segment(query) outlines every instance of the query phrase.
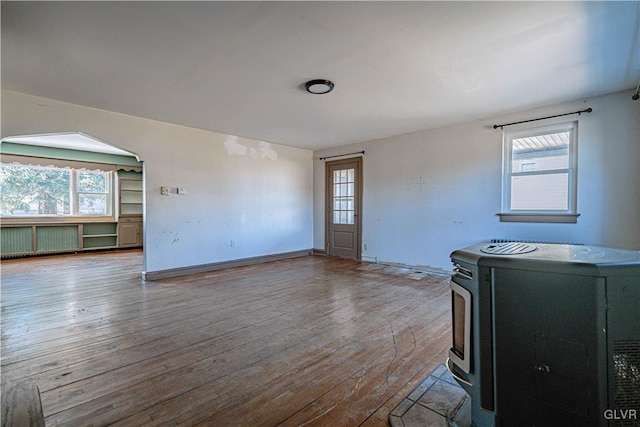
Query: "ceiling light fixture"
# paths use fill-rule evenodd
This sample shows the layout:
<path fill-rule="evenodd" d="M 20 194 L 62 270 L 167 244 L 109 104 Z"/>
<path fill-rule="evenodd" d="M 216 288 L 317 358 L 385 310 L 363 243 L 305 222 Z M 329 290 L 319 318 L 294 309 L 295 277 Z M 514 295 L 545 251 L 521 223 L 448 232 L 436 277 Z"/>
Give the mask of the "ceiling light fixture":
<path fill-rule="evenodd" d="M 305 88 L 309 93 L 314 94 L 325 94 L 331 92 L 334 88 L 334 83 L 328 80 L 322 79 L 315 79 L 309 81 L 305 83 Z"/>

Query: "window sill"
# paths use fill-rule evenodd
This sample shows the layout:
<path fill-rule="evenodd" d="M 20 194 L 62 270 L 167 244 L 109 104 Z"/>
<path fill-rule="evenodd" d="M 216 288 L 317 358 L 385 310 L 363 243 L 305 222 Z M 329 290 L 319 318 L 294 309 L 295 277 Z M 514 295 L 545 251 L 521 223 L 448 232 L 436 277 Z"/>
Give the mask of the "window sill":
<path fill-rule="evenodd" d="M 116 222 L 116 219 L 112 216 L 67 216 L 63 217 L 43 216 L 37 217 L 2 217 L 2 225 L 40 225 L 67 224 L 90 223 L 94 222 L 98 223 L 111 222 Z"/>
<path fill-rule="evenodd" d="M 540 223 L 577 223 L 577 220 L 580 214 L 568 214 L 564 213 L 560 214 L 546 213 L 498 213 L 501 222 L 517 222 Z"/>

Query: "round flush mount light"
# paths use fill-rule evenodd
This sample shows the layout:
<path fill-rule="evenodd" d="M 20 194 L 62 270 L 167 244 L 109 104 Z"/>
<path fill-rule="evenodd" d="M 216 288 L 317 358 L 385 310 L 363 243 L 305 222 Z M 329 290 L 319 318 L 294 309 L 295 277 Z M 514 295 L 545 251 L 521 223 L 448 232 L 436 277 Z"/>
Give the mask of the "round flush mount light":
<path fill-rule="evenodd" d="M 334 88 L 334 83 L 328 80 L 322 79 L 315 79 L 309 81 L 305 83 L 305 88 L 309 93 L 316 94 L 325 94 L 331 92 Z"/>

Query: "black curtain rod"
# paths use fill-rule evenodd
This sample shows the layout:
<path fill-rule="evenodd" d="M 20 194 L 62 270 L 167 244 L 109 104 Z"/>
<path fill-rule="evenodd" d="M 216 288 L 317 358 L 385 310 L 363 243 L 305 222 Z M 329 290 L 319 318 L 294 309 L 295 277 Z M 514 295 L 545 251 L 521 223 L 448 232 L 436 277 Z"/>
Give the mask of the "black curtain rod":
<path fill-rule="evenodd" d="M 524 123 L 541 120 L 549 119 L 563 116 L 576 114 L 580 115 L 582 113 L 590 113 L 593 111 L 592 108 L 587 108 L 587 109 L 579 111 L 568 113 L 556 115 L 540 118 L 533 119 L 510 123 L 506 124 L 498 125 L 494 125 L 493 128 L 495 129 L 499 128 L 503 128 L 505 126 L 509 126 Z"/>
<path fill-rule="evenodd" d="M 361 151 L 359 152 L 350 153 L 339 155 L 330 156 L 324 157 L 320 157 L 319 160 L 323 160 L 331 158 L 346 156 L 356 154 L 365 154 L 365 151 Z"/>

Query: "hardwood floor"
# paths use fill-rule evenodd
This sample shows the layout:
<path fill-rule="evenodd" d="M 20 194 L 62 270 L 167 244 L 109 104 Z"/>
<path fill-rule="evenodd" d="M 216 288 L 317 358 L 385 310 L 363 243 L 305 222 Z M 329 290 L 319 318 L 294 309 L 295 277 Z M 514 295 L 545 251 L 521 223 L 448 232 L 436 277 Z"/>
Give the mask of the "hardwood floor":
<path fill-rule="evenodd" d="M 435 275 L 419 280 L 363 270 L 359 262 L 315 256 L 299 258 L 151 282 L 141 281 L 142 254 L 139 250 L 109 253 L 85 254 L 2 261 L 1 272 L 2 383 L 26 382 L 39 387 L 46 426 L 122 425 L 287 426 L 388 426 L 388 413 L 427 376 L 434 367 L 445 360 L 450 338 L 450 295 L 446 276 Z"/>

